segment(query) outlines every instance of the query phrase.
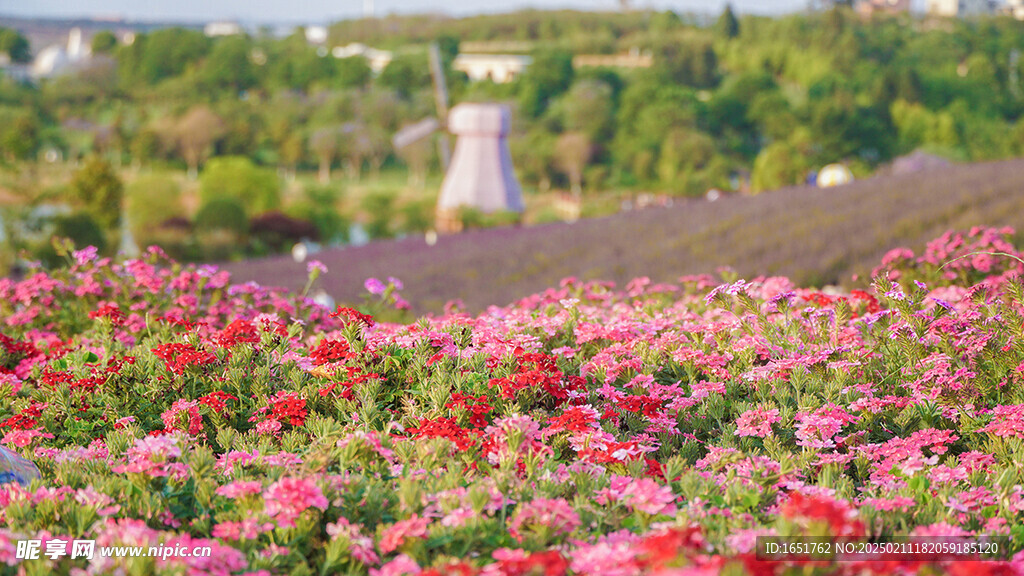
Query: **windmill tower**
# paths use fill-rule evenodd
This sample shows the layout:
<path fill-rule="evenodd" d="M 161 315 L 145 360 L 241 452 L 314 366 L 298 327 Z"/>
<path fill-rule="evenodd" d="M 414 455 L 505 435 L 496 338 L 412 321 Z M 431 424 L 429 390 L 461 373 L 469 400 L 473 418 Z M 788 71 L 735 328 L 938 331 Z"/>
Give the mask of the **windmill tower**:
<path fill-rule="evenodd" d="M 453 108 L 449 116 L 448 129 L 458 137 L 453 158 L 442 185 L 437 212 L 438 230 L 442 232 L 458 232 L 457 210 L 463 206 L 476 208 L 486 213 L 504 210 L 521 213 L 524 209 L 520 187 L 514 173 L 507 138 L 510 125 L 511 114 L 508 106 L 496 104 L 476 104 L 464 103 Z"/>

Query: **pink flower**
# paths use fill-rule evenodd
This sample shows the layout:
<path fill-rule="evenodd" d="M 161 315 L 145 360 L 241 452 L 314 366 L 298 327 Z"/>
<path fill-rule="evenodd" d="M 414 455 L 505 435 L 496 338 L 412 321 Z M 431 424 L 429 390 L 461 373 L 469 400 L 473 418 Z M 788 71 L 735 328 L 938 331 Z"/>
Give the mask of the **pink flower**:
<path fill-rule="evenodd" d="M 294 520 L 305 510 L 311 507 L 326 510 L 329 503 L 316 483 L 311 479 L 284 477 L 267 488 L 264 492 L 266 511 L 269 516 L 276 518 L 280 526 L 289 527 L 294 526 Z"/>
<path fill-rule="evenodd" d="M 1017 404 L 1015 405 L 1000 405 L 993 408 L 992 413 L 992 421 L 986 426 L 978 430 L 981 432 L 988 432 L 1000 437 L 1009 437 L 1024 438 L 1024 404 Z"/>
<path fill-rule="evenodd" d="M 767 410 L 762 408 L 758 408 L 753 410 L 749 410 L 740 415 L 737 419 L 737 429 L 734 435 L 741 436 L 755 436 L 764 438 L 772 434 L 771 424 L 779 422 L 779 409 L 773 409 Z"/>
<path fill-rule="evenodd" d="M 360 524 L 351 524 L 345 517 L 340 517 L 337 523 L 327 523 L 326 531 L 333 541 L 339 538 L 347 538 L 349 542 L 349 552 L 354 559 L 365 564 L 375 564 L 379 562 L 379 558 L 374 549 L 374 543 L 372 538 L 362 533 Z"/>
<path fill-rule="evenodd" d="M 260 524 L 255 518 L 247 518 L 239 522 L 233 522 L 229 521 L 220 523 L 214 526 L 210 532 L 213 537 L 229 540 L 254 539 L 258 537 L 261 533 L 268 532 L 274 529 L 274 524 L 269 522 Z"/>
<path fill-rule="evenodd" d="M 232 499 L 252 494 L 259 494 L 263 488 L 261 481 L 236 481 L 219 487 L 215 490 L 215 494 Z"/>
<path fill-rule="evenodd" d="M 569 503 L 562 498 L 546 499 L 541 498 L 522 504 L 517 510 L 509 528 L 510 534 L 518 541 L 523 541 L 523 531 L 536 532 L 538 528 L 548 529 L 551 536 L 572 533 L 581 523 L 579 516 Z"/>
<path fill-rule="evenodd" d="M 392 552 L 402 545 L 406 538 L 421 538 L 427 536 L 427 529 L 430 523 L 430 519 L 426 518 L 420 518 L 414 514 L 411 518 L 397 522 L 383 531 L 379 544 L 380 551 L 386 554 Z"/>
<path fill-rule="evenodd" d="M 384 565 L 379 569 L 370 569 L 369 576 L 405 576 L 418 574 L 422 571 L 418 564 L 411 558 L 405 554 L 401 554 L 393 560 Z"/>
<path fill-rule="evenodd" d="M 203 429 L 202 417 L 199 411 L 199 405 L 197 401 L 188 401 L 183 399 L 179 399 L 173 403 L 169 409 L 162 413 L 162 419 L 167 430 L 172 430 L 176 429 L 186 431 L 192 435 L 198 435 Z"/>

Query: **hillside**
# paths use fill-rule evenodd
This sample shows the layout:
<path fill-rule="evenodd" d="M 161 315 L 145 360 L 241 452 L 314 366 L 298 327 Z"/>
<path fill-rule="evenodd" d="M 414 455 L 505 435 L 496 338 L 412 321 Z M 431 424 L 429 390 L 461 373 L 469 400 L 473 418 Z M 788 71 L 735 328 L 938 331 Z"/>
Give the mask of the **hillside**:
<path fill-rule="evenodd" d="M 375 243 L 362 247 L 326 250 L 314 256 L 330 269 L 318 284 L 341 302 L 359 299 L 365 278 L 394 276 L 405 282 L 404 294 L 417 311 L 439 311 L 449 299 L 462 299 L 471 311 L 508 303 L 519 297 L 556 285 L 564 276 L 611 280 L 621 285 L 634 277 L 647 276 L 656 281 L 670 281 L 687 274 L 714 273 L 720 266 L 730 266 L 746 278 L 761 275 L 787 275 L 799 283 L 818 285 L 833 283 L 850 284 L 851 275 L 868 273 L 888 250 L 902 245 L 917 250 L 947 229 L 962 229 L 977 225 L 1011 226 L 1024 231 L 1024 159 L 949 167 L 925 173 L 880 177 L 829 190 L 797 186 L 753 197 L 728 197 L 713 203 L 695 200 L 569 224 L 484 230 L 443 238 L 430 247 L 420 237 Z M 284 256 L 224 265 L 238 282 L 254 280 L 262 284 L 301 289 L 306 279 L 305 267 Z"/>

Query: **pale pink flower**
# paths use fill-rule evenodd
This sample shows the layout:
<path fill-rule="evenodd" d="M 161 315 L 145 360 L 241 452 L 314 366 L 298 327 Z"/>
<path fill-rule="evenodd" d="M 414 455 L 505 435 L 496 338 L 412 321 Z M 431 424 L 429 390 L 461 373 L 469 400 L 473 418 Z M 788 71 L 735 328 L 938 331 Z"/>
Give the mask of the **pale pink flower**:
<path fill-rule="evenodd" d="M 385 529 L 382 534 L 379 544 L 380 551 L 386 554 L 395 550 L 401 546 L 407 538 L 424 538 L 427 534 L 427 529 L 430 523 L 430 518 L 421 518 L 414 514 L 411 518 L 399 521 Z"/>
<path fill-rule="evenodd" d="M 518 541 L 522 541 L 524 529 L 531 531 L 539 527 L 550 529 L 549 534 L 553 536 L 570 533 L 578 527 L 581 522 L 579 516 L 569 503 L 562 498 L 546 499 L 540 498 L 520 505 L 515 514 L 509 527 L 510 534 Z"/>
<path fill-rule="evenodd" d="M 393 560 L 385 564 L 379 569 L 369 569 L 370 576 L 406 576 L 419 574 L 422 571 L 418 564 L 410 557 L 404 554 L 401 554 Z"/>

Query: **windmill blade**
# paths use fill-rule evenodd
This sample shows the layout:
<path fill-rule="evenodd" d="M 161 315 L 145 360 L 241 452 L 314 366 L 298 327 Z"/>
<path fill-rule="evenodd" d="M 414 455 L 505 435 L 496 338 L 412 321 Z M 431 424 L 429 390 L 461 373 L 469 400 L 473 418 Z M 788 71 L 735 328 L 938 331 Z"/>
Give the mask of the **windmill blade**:
<path fill-rule="evenodd" d="M 435 118 L 427 118 L 416 123 L 405 127 L 399 130 L 392 138 L 392 144 L 396 150 L 400 150 L 412 144 L 430 136 L 440 128 L 440 122 Z"/>
<path fill-rule="evenodd" d="M 441 124 L 446 127 L 448 114 L 449 97 L 445 78 L 442 67 L 440 50 L 437 42 L 432 42 L 429 47 L 429 55 L 431 74 L 435 90 L 435 96 L 438 118 Z M 447 171 L 450 161 L 450 148 L 446 133 L 442 134 L 438 143 L 442 168 Z"/>

